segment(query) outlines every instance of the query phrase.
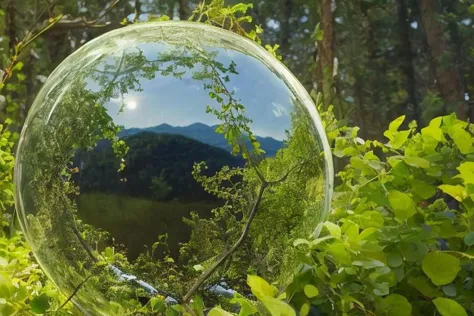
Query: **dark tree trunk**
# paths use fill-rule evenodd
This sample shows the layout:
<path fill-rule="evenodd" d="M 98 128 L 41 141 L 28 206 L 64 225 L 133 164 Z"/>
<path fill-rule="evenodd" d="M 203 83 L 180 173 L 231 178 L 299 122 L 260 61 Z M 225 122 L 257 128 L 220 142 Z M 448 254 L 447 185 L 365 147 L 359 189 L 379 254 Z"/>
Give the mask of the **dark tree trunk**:
<path fill-rule="evenodd" d="M 408 102 L 413 109 L 413 119 L 420 123 L 421 123 L 421 115 L 416 93 L 416 86 L 415 73 L 413 63 L 413 58 L 410 37 L 410 28 L 405 0 L 397 0 L 398 8 L 399 39 L 399 52 L 402 70 L 405 77 L 406 88 L 408 95 Z"/>
<path fill-rule="evenodd" d="M 290 38 L 290 32 L 291 28 L 290 21 L 292 15 L 293 9 L 293 0 L 282 0 L 281 4 L 282 6 L 280 21 L 280 38 L 279 42 L 282 53 L 284 58 L 287 58 L 288 54 L 290 50 L 289 48 L 290 44 L 289 42 Z"/>
<path fill-rule="evenodd" d="M 333 48 L 334 44 L 334 29 L 333 23 L 334 19 L 332 7 L 332 0 L 321 0 L 320 9 L 320 25 L 323 32 L 323 38 L 317 41 L 316 76 L 317 90 L 323 94 L 323 98 L 324 106 L 326 107 L 332 104 L 334 100 L 334 81 L 333 77 L 334 65 L 334 52 Z M 337 108 L 336 113 L 337 115 Z"/>
<path fill-rule="evenodd" d="M 8 38 L 9 42 L 9 47 L 11 55 L 12 54 L 14 54 L 14 49 L 18 40 L 17 38 L 15 22 L 16 14 L 15 0 L 9 0 L 7 5 L 5 19 L 6 17 L 5 23 L 6 21 L 6 34 Z"/>
<path fill-rule="evenodd" d="M 426 36 L 426 40 L 430 49 L 432 62 L 434 65 L 437 82 L 437 86 L 441 96 L 448 105 L 453 106 L 459 119 L 465 120 L 471 117 L 471 112 L 469 106 L 464 99 L 464 90 L 460 76 L 454 64 L 443 64 L 439 61 L 448 53 L 449 49 L 447 40 L 444 35 L 443 27 L 436 17 L 435 0 L 420 0 L 420 11 L 423 28 Z"/>
<path fill-rule="evenodd" d="M 189 4 L 188 0 L 179 0 L 179 16 L 181 20 L 185 20 L 189 17 L 190 13 Z"/>

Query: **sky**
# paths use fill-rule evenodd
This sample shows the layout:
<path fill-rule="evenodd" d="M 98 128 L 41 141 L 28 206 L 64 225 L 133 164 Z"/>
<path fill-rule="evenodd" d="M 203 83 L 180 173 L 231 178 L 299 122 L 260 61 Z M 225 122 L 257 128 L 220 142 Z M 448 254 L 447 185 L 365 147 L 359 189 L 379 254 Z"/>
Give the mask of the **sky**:
<path fill-rule="evenodd" d="M 124 96 L 123 102 L 124 106 L 123 112 L 118 113 L 122 103 L 121 98 L 110 100 L 105 106 L 116 124 L 129 128 L 133 127 L 140 128 L 156 126 L 164 123 L 175 126 L 185 126 L 198 122 L 208 125 L 220 124 L 215 116 L 205 111 L 207 105 L 217 106 L 217 103 L 208 96 L 209 90 L 204 89 L 203 81 L 193 79 L 192 74 L 198 67 L 188 70 L 181 80 L 170 75 L 164 76 L 158 73 L 154 79 L 141 78 L 140 83 L 143 91 L 128 91 Z M 206 51 L 218 51 L 217 60 L 227 66 L 234 61 L 238 75 L 230 75 L 230 82 L 226 84 L 227 89 L 234 91 L 234 97 L 241 100 L 242 104 L 246 107 L 246 116 L 253 121 L 251 128 L 256 135 L 282 140 L 286 137 L 285 132 L 290 126 L 290 114 L 293 110 L 292 99 L 293 95 L 284 82 L 256 58 L 231 49 L 206 47 Z M 165 52 L 177 48 L 170 45 L 152 43 L 140 44 L 140 48 L 149 61 L 156 59 L 160 52 Z M 104 59 L 99 69 L 106 63 L 114 65 L 113 58 L 117 60 L 122 56 L 122 50 L 117 50 L 115 55 Z M 87 83 L 92 90 L 97 90 L 97 84 L 88 78 Z M 137 51 L 136 48 L 125 48 L 127 53 Z M 123 65 L 123 69 L 127 69 L 127 65 Z"/>

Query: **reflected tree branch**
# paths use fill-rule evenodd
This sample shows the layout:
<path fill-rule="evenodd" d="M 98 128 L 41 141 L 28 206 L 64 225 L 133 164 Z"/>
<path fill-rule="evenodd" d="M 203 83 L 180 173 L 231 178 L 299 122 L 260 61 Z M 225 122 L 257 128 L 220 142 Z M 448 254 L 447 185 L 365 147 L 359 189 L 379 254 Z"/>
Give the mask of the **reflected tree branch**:
<path fill-rule="evenodd" d="M 195 293 L 208 278 L 234 253 L 246 238 L 250 230 L 251 225 L 256 214 L 264 193 L 269 184 L 263 182 L 260 186 L 257 197 L 255 201 L 252 206 L 247 222 L 245 225 L 241 235 L 232 247 L 222 256 L 207 270 L 199 277 L 190 289 L 183 298 L 183 302 L 188 303 Z"/>

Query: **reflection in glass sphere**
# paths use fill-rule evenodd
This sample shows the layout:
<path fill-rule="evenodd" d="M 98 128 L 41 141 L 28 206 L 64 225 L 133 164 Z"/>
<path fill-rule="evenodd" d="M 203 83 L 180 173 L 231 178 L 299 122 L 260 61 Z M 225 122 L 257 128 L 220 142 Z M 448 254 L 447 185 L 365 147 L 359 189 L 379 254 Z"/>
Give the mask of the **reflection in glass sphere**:
<path fill-rule="evenodd" d="M 298 264 L 291 246 L 293 239 L 313 235 L 327 210 L 332 187 L 332 162 L 320 119 L 307 93 L 285 67 L 259 46 L 230 32 L 199 24 L 176 22 L 161 22 L 136 25 L 111 32 L 90 42 L 64 61 L 49 78 L 33 104 L 20 140 L 16 170 L 17 202 L 22 226 L 28 241 L 43 268 L 53 281 L 68 295 L 78 290 L 73 302 L 87 314 L 118 315 L 121 309 L 115 304 L 139 297 L 143 300 L 158 294 L 165 296 L 168 302 L 188 300 L 196 287 L 205 299 L 249 293 L 245 283 L 247 274 L 257 274 L 284 287 Z"/>

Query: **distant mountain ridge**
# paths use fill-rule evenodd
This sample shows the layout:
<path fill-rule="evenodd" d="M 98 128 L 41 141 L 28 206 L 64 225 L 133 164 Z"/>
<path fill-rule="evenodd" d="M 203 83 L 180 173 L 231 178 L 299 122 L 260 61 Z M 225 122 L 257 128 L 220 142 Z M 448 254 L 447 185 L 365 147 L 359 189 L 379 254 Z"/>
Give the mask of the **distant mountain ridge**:
<path fill-rule="evenodd" d="M 230 152 L 231 148 L 224 136 L 215 132 L 217 126 L 211 126 L 201 123 L 196 123 L 186 126 L 173 126 L 165 123 L 157 126 L 142 128 L 134 128 L 124 129 L 119 133 L 119 137 L 125 137 L 134 135 L 143 132 L 150 132 L 158 134 L 172 134 L 181 135 L 201 142 L 212 146 L 221 148 Z M 256 136 L 259 143 L 261 144 L 261 148 L 265 151 L 268 156 L 275 156 L 277 151 L 284 146 L 283 142 L 270 137 L 266 137 Z"/>

